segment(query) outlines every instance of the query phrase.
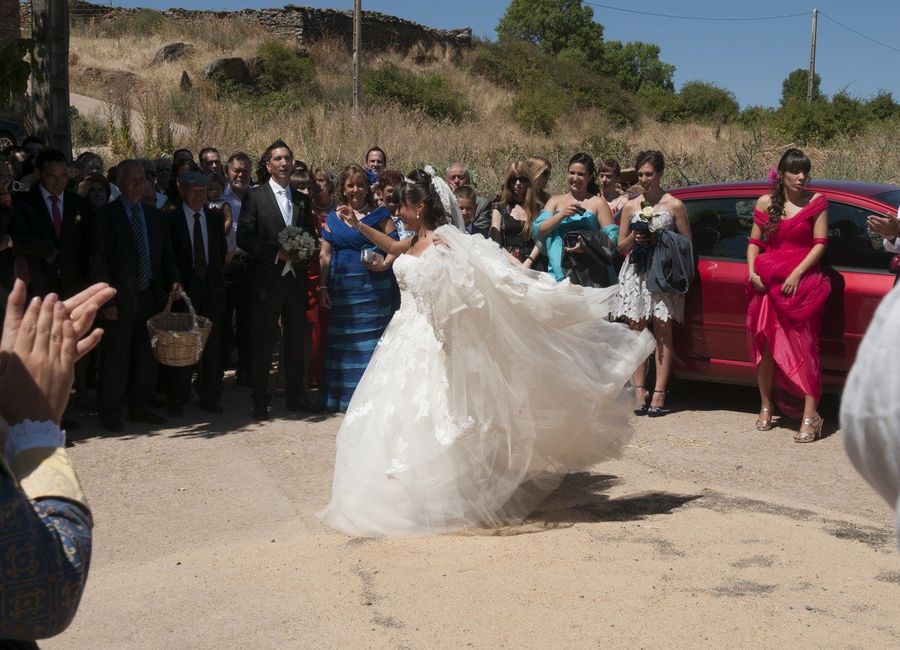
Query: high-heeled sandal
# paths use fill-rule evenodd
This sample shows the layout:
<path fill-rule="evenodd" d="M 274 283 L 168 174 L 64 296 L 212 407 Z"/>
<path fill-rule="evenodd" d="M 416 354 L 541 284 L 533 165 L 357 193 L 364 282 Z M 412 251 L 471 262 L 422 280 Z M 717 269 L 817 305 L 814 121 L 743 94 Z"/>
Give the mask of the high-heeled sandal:
<path fill-rule="evenodd" d="M 824 421 L 820 415 L 816 414 L 813 418 L 803 418 L 801 425 L 801 429 L 804 426 L 811 427 L 813 431 L 799 431 L 793 436 L 793 440 L 798 443 L 808 443 L 816 441 L 821 437 L 821 433 Z"/>
<path fill-rule="evenodd" d="M 772 429 L 772 410 L 768 407 L 761 407 L 761 414 L 766 414 L 768 417 L 761 417 L 757 419 L 755 425 L 757 431 L 768 431 Z"/>
<path fill-rule="evenodd" d="M 671 413 L 671 408 L 663 406 L 661 407 L 656 407 L 650 406 L 647 413 L 647 417 L 661 417 Z M 654 390 L 653 393 L 660 393 L 667 394 L 668 390 Z"/>
<path fill-rule="evenodd" d="M 647 395 L 645 395 L 644 403 L 638 408 L 633 409 L 634 414 L 637 416 L 642 416 L 647 415 L 649 406 L 649 399 L 647 399 Z M 632 386 L 635 390 L 639 389 L 646 390 L 644 386 Z"/>

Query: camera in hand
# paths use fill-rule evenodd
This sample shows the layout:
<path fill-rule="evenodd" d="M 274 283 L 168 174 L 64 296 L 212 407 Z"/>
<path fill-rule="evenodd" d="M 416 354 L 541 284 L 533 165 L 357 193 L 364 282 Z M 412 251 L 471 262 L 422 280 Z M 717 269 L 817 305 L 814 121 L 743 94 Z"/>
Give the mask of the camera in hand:
<path fill-rule="evenodd" d="M 586 211 L 586 208 L 579 204 L 574 209 L 575 214 L 579 215 L 583 215 Z"/>
<path fill-rule="evenodd" d="M 372 249 L 363 249 L 360 254 L 360 259 L 363 264 L 373 264 L 380 263 L 384 261 L 384 257 Z"/>

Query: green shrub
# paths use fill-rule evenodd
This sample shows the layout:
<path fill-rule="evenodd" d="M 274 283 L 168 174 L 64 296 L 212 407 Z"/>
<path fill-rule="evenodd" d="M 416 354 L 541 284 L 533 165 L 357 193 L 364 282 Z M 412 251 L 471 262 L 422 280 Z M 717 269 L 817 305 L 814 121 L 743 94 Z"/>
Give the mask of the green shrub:
<path fill-rule="evenodd" d="M 457 122 L 462 119 L 469 109 L 459 97 L 451 82 L 447 78 L 435 73 L 421 75 L 402 69 L 391 63 L 385 63 L 379 68 L 367 71 L 364 77 L 365 93 L 376 102 L 396 103 L 403 107 L 420 111 L 434 119 Z"/>
<path fill-rule="evenodd" d="M 678 116 L 681 121 L 718 124 L 730 121 L 739 114 L 739 105 L 732 92 L 710 83 L 698 81 L 691 81 L 683 85 L 678 96 Z"/>
<path fill-rule="evenodd" d="M 679 97 L 673 92 L 656 87 L 645 86 L 640 89 L 637 98 L 637 103 L 646 115 L 658 121 L 666 123 L 676 121 L 679 114 Z"/>
<path fill-rule="evenodd" d="M 830 113 L 829 117 L 837 133 L 849 135 L 858 135 L 865 130 L 869 117 L 862 101 L 851 96 L 847 92 L 843 91 L 834 95 L 831 99 Z"/>
<path fill-rule="evenodd" d="M 840 127 L 832 119 L 830 103 L 824 99 L 808 104 L 802 99 L 791 99 L 779 110 L 775 114 L 772 121 L 772 126 L 775 132 L 789 141 L 799 145 L 814 144 L 822 144 L 831 140 L 840 133 Z"/>
<path fill-rule="evenodd" d="M 555 127 L 558 118 L 562 113 L 562 109 L 555 97 L 548 95 L 540 90 L 531 89 L 531 90 L 519 93 L 513 101 L 513 114 L 515 122 L 527 132 L 549 135 Z"/>
<path fill-rule="evenodd" d="M 280 41 L 272 40 L 262 43 L 257 49 L 257 63 L 258 67 L 255 85 L 260 92 L 274 92 L 297 86 L 305 90 L 314 89 L 315 83 L 315 66 L 312 60 L 301 51 L 287 46 Z"/>
<path fill-rule="evenodd" d="M 253 77 L 252 83 L 245 85 L 235 84 L 221 78 L 215 82 L 218 92 L 240 105 L 243 109 L 261 116 L 267 116 L 300 109 L 321 96 L 321 90 L 316 81 L 315 63 L 303 52 L 288 46 L 279 41 L 271 40 L 263 43 L 258 47 L 256 58 L 249 63 Z"/>
<path fill-rule="evenodd" d="M 777 110 L 772 108 L 760 106 L 749 106 L 742 110 L 738 116 L 736 121 L 741 125 L 753 129 L 759 129 L 764 127 L 771 122 Z"/>
<path fill-rule="evenodd" d="M 880 90 L 866 102 L 866 109 L 874 120 L 881 121 L 891 120 L 900 116 L 900 104 L 894 101 L 891 91 Z"/>
<path fill-rule="evenodd" d="M 524 88 L 539 88 L 542 95 L 559 97 L 567 104 L 567 110 L 574 111 L 587 107 L 600 109 L 616 124 L 620 126 L 635 124 L 639 113 L 632 96 L 621 89 L 613 79 L 595 72 L 586 67 L 546 54 L 533 44 L 523 41 L 504 40 L 500 43 L 484 43 L 477 48 L 473 64 L 473 71 L 492 82 L 513 90 Z"/>
<path fill-rule="evenodd" d="M 107 127 L 103 120 L 98 119 L 92 116 L 84 116 L 75 107 L 70 107 L 70 125 L 73 148 L 86 148 L 106 144 L 108 139 Z"/>
<path fill-rule="evenodd" d="M 631 150 L 626 140 L 614 137 L 604 133 L 594 133 L 584 138 L 579 144 L 577 149 L 588 153 L 594 160 L 598 167 L 604 159 L 613 159 L 619 161 L 624 167 L 632 159 Z"/>

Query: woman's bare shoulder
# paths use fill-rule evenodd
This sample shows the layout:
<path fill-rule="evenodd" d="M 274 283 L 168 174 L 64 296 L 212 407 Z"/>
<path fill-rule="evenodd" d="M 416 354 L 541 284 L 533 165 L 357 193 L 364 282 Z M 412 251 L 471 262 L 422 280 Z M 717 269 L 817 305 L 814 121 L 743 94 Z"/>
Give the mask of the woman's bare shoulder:
<path fill-rule="evenodd" d="M 673 209 L 678 210 L 684 210 L 684 205 L 682 201 L 676 197 L 671 194 L 667 193 L 664 197 L 664 202 L 665 206 L 671 210 Z"/>
<path fill-rule="evenodd" d="M 559 207 L 566 195 L 552 195 L 548 200 L 543 209 L 552 212 L 556 210 Z"/>
<path fill-rule="evenodd" d="M 772 201 L 772 198 L 770 194 L 766 194 L 759 197 L 756 202 L 755 208 L 761 212 L 766 212 L 771 205 Z"/>

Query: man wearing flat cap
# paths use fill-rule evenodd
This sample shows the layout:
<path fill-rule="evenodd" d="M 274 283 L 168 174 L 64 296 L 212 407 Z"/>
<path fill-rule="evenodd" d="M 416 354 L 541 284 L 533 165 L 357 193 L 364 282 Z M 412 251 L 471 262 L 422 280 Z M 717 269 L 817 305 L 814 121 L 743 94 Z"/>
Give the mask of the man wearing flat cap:
<path fill-rule="evenodd" d="M 93 225 L 91 266 L 94 281 L 107 283 L 117 290 L 116 296 L 100 311 L 100 324 L 105 330 L 102 343 L 99 401 L 99 415 L 105 430 L 113 432 L 123 432 L 122 414 L 126 403 L 131 421 L 163 425 L 167 420 L 149 409 L 149 402 L 155 390 L 158 364 L 153 356 L 146 321 L 161 311 L 170 295 L 181 290 L 180 277 L 173 253 L 167 216 L 150 204 L 141 203 L 147 183 L 143 166 L 137 160 L 126 160 L 118 165 L 118 178 L 121 195 L 96 212 Z"/>
<path fill-rule="evenodd" d="M 197 369 L 198 407 L 210 413 L 219 413 L 223 410 L 220 404 L 222 393 L 221 344 L 225 301 L 224 263 L 227 250 L 223 212 L 206 205 L 207 188 L 210 178 L 204 173 L 190 171 L 183 174 L 177 179 L 179 193 L 182 198 L 182 205 L 168 214 L 173 251 L 184 290 L 197 313 L 211 320 L 212 328 Z M 192 367 L 168 368 L 168 415 L 179 416 L 190 399 Z"/>

